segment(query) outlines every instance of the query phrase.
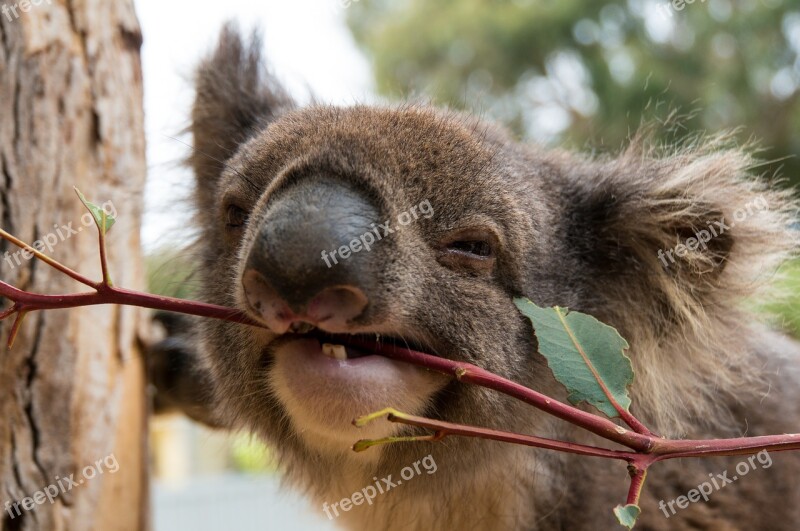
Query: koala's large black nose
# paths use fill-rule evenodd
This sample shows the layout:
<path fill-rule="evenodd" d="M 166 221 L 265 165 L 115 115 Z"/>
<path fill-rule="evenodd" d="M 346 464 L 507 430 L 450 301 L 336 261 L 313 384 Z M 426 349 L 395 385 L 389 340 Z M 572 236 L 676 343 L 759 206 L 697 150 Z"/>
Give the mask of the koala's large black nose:
<path fill-rule="evenodd" d="M 380 219 L 378 208 L 363 194 L 347 183 L 330 178 L 305 180 L 291 186 L 270 201 L 248 255 L 242 281 L 246 299 L 252 310 L 258 312 L 273 332 L 285 333 L 294 322 L 308 322 L 330 332 L 347 331 L 347 324 L 364 312 L 375 289 L 379 273 L 378 254 L 364 247 L 363 242 L 375 238 L 364 237 Z M 361 249 L 357 252 L 336 253 L 342 246 Z M 350 245 L 354 240 L 363 244 Z"/>

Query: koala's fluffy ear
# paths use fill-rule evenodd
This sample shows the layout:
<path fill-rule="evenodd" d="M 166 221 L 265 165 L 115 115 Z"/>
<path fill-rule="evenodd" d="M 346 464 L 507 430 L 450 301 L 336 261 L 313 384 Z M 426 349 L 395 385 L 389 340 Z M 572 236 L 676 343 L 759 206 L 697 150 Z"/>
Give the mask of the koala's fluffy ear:
<path fill-rule="evenodd" d="M 742 312 L 742 302 L 770 285 L 780 264 L 797 253 L 800 231 L 797 227 L 798 204 L 791 192 L 768 186 L 750 173 L 757 165 L 747 152 L 729 145 L 724 138 L 695 142 L 692 146 L 667 152 L 636 142 L 618 157 L 586 160 L 569 165 L 567 251 L 579 255 L 586 311 L 617 328 L 629 342 L 636 375 L 635 389 L 640 417 L 662 434 L 685 435 L 702 419 L 728 420 L 729 411 L 723 406 L 739 399 L 743 390 L 765 389 L 758 379 L 763 367 L 752 351 L 763 346 L 753 344 L 754 315 Z"/>
<path fill-rule="evenodd" d="M 261 38 L 256 31 L 247 39 L 243 39 L 235 24 L 227 23 L 221 31 L 216 49 L 197 66 L 194 79 L 196 95 L 192 110 L 190 130 L 193 136 L 194 149 L 188 161 L 196 174 L 199 206 L 204 209 L 212 205 L 217 181 L 226 161 L 235 153 L 236 149 L 256 131 L 267 124 L 281 113 L 293 107 L 293 102 L 286 92 L 269 73 L 261 57 Z"/>
<path fill-rule="evenodd" d="M 666 154 L 656 153 L 640 144 L 632 146 L 627 152 L 598 166 L 590 164 L 576 176 L 573 185 L 577 187 L 583 228 L 574 237 L 592 252 L 582 253 L 593 271 L 592 282 L 618 286 L 624 282 L 626 298 L 641 296 L 656 303 L 655 312 L 683 320 L 696 321 L 715 307 L 727 308 L 767 283 L 780 263 L 796 251 L 799 237 L 796 225 L 797 202 L 789 192 L 769 187 L 749 174 L 756 163 L 744 150 L 728 146 L 724 138 L 698 143 L 691 147 Z"/>

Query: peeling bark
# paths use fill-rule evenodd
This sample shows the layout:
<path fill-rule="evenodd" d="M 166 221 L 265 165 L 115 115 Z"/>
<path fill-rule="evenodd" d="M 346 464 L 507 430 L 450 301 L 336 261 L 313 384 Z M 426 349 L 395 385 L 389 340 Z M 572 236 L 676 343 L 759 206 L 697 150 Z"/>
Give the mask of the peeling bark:
<path fill-rule="evenodd" d="M 84 225 L 82 206 L 71 189 L 75 185 L 97 204 L 110 200 L 120 216 L 107 241 L 110 266 L 114 283 L 142 290 L 144 285 L 139 236 L 145 165 L 140 57 L 141 34 L 131 0 L 42 0 L 25 11 L 0 13 L 0 222 L 4 228 L 29 243 L 41 238 L 58 239 L 49 255 L 95 278 L 101 278 L 95 229 Z M 148 528 L 145 377 L 140 342 L 147 319 L 140 308 L 88 307 L 32 314 L 27 316 L 13 350 L 0 354 L 0 530 L 136 530 Z M 42 293 L 75 292 L 83 287 L 40 263 L 24 259 L 3 241 L 0 245 L 0 278 L 14 285 Z M 18 515 L 6 506 L 53 485 L 62 485 L 70 473 L 85 483 L 59 493 L 52 504 L 47 500 Z M 113 454 L 119 470 L 95 463 Z M 90 479 L 82 473 L 87 465 L 104 471 Z M 4 343 L 11 323 L 2 323 L 0 339 Z"/>

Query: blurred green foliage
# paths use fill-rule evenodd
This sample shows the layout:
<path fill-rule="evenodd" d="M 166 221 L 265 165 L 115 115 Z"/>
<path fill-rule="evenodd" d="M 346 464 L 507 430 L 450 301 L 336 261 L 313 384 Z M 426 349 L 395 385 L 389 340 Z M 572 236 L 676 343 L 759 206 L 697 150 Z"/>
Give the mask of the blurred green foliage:
<path fill-rule="evenodd" d="M 234 435 L 232 442 L 231 454 L 234 468 L 238 471 L 252 473 L 276 473 L 278 469 L 277 463 L 277 459 L 272 450 L 265 444 L 257 439 L 253 435 L 242 433 Z"/>
<path fill-rule="evenodd" d="M 796 261 L 785 266 L 782 272 L 784 278 L 778 283 L 778 290 L 782 296 L 777 302 L 774 302 L 763 308 L 767 314 L 773 317 L 774 325 L 778 328 L 786 331 L 796 337 L 800 338 L 800 261 Z"/>
<path fill-rule="evenodd" d="M 188 299 L 194 298 L 192 278 L 194 269 L 186 252 L 179 247 L 161 247 L 148 253 L 145 260 L 147 287 L 149 293 L 165 296 Z"/>
<path fill-rule="evenodd" d="M 476 111 L 505 122 L 524 138 L 603 150 L 616 150 L 642 122 L 664 119 L 672 110 L 681 114 L 679 133 L 739 128 L 742 142 L 755 138 L 764 149 L 761 157 L 775 162 L 761 170 L 771 173 L 778 169 L 793 182 L 800 183 L 800 161 L 791 158 L 800 152 L 800 109 L 797 105 L 800 80 L 800 4 L 797 0 L 695 0 L 676 10 L 667 0 L 591 1 L 565 0 L 361 0 L 347 9 L 348 25 L 373 64 L 378 91 L 393 98 L 422 97 L 437 103 Z M 663 141 L 671 142 L 677 131 L 665 129 Z"/>

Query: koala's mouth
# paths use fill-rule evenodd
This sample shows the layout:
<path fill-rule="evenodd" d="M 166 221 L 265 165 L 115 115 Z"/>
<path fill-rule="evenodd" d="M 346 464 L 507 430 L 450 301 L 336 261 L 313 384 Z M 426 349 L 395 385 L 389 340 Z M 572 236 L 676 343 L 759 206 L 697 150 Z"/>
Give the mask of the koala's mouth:
<path fill-rule="evenodd" d="M 330 358 L 341 360 L 348 360 L 381 355 L 379 351 L 382 346 L 391 345 L 396 349 L 421 352 L 427 352 L 426 346 L 414 341 L 397 337 L 379 334 L 334 334 L 325 332 L 313 326 L 309 326 L 303 330 L 291 334 L 287 334 L 288 338 L 312 338 L 319 341 L 322 354 Z"/>

